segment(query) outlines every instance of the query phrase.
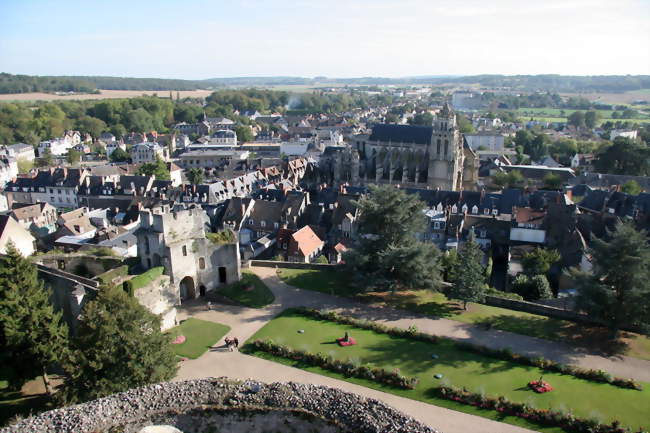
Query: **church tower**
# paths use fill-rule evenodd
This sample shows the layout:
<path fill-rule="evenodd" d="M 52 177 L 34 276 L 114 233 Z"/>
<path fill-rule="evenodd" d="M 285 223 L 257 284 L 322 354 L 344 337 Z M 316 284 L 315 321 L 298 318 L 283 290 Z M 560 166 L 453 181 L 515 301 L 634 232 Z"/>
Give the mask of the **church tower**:
<path fill-rule="evenodd" d="M 433 127 L 431 143 L 428 150 L 429 156 L 429 160 L 427 184 L 430 188 L 439 188 L 443 190 L 460 190 L 462 183 L 463 157 L 462 137 L 458 128 L 456 120 L 456 115 L 447 102 L 443 107 L 436 116 L 433 121 Z"/>

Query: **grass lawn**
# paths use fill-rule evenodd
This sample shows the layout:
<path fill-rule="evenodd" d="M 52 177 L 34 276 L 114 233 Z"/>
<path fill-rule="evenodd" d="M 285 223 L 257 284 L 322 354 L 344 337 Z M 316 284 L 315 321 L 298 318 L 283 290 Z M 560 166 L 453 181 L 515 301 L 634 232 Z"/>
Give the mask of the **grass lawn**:
<path fill-rule="evenodd" d="M 240 304 L 254 308 L 261 308 L 273 302 L 276 299 L 270 289 L 256 275 L 249 271 L 243 271 L 241 281 L 229 285 L 219 290 L 220 294 Z M 250 290 L 245 289 L 250 288 Z"/>
<path fill-rule="evenodd" d="M 287 284 L 303 289 L 318 291 L 323 293 L 341 296 L 353 296 L 356 292 L 349 284 L 349 275 L 340 271 L 293 269 L 282 268 L 278 270 L 279 277 Z"/>
<path fill-rule="evenodd" d="M 644 391 L 629 390 L 583 380 L 571 376 L 545 372 L 533 367 L 529 367 L 460 350 L 453 342 L 445 341 L 435 344 L 414 341 L 326 321 L 303 317 L 288 310 L 270 322 L 250 339 L 266 339 L 298 349 L 327 354 L 336 358 L 390 369 L 399 368 L 402 374 L 419 377 L 420 382 L 415 390 L 402 390 L 380 385 L 366 380 L 345 378 L 341 375 L 262 353 L 252 353 L 258 356 L 301 368 L 413 399 L 526 427 L 543 432 L 558 432 L 562 430 L 543 428 L 516 417 L 503 417 L 495 411 L 484 410 L 437 398 L 432 393 L 432 389 L 439 383 L 465 387 L 469 390 L 495 396 L 504 395 L 512 401 L 524 402 L 538 408 L 556 408 L 572 411 L 576 416 L 599 419 L 602 423 L 618 419 L 625 425 L 635 428 L 648 424 L 648 408 L 650 404 L 650 384 L 644 383 Z M 537 394 L 529 390 L 526 385 L 531 380 L 542 377 L 554 387 L 554 391 L 544 394 Z M 347 330 L 357 341 L 357 345 L 343 348 L 334 343 L 335 338 L 342 337 Z M 438 373 L 443 374 L 443 379 L 439 381 L 432 376 Z M 430 357 L 434 353 L 440 357 L 435 360 Z M 297 333 L 300 328 L 305 333 Z"/>
<path fill-rule="evenodd" d="M 168 331 L 172 339 L 180 335 L 184 335 L 186 339 L 184 343 L 172 345 L 174 352 L 179 356 L 194 359 L 198 358 L 220 339 L 230 331 L 230 327 L 216 323 L 193 318 L 190 318 L 183 321 L 180 325 L 173 328 Z"/>
<path fill-rule="evenodd" d="M 603 351 L 609 354 L 622 354 L 643 359 L 650 360 L 650 336 L 623 332 L 618 342 L 614 344 L 606 338 L 608 332 L 603 328 L 589 327 L 569 321 L 502 308 L 473 303 L 469 304 L 467 311 L 462 310 L 459 304 L 446 298 L 443 293 L 427 290 L 398 291 L 394 294 L 387 292 L 368 292 L 356 297 L 365 302 L 377 303 L 426 315 L 446 318 L 472 324 L 490 321 L 493 328 L 554 341 L 566 342 Z M 329 271 L 290 269 L 281 269 L 279 274 L 283 281 L 296 287 L 342 296 L 353 296 L 355 292 L 348 284 L 349 278 L 345 273 Z"/>

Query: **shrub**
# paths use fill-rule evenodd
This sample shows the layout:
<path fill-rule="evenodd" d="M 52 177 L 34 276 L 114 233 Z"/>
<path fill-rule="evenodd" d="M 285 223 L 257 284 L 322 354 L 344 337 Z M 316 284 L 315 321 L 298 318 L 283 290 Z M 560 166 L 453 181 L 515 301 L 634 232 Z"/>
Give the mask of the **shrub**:
<path fill-rule="evenodd" d="M 323 368 L 323 369 L 343 374 L 348 377 L 355 377 L 374 381 L 378 383 L 404 389 L 414 389 L 418 382 L 418 378 L 403 376 L 398 369 L 391 371 L 375 367 L 360 365 L 350 361 L 344 361 L 327 356 L 321 353 L 312 353 L 299 350 L 295 350 L 285 345 L 276 344 L 269 340 L 255 340 L 251 345 L 257 350 L 281 357 Z"/>
<path fill-rule="evenodd" d="M 220 232 L 212 233 L 207 233 L 206 236 L 208 240 L 212 243 L 217 245 L 232 244 L 236 242 L 236 236 L 232 230 L 225 230 Z"/>

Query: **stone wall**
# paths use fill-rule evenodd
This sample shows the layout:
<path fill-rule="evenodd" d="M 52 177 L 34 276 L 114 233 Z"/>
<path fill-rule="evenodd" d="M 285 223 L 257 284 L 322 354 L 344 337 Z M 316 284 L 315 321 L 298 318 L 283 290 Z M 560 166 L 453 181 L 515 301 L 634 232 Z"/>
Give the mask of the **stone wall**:
<path fill-rule="evenodd" d="M 145 286 L 135 290 L 134 296 L 139 302 L 143 306 L 153 313 L 161 316 L 161 330 L 164 331 L 176 325 L 176 310 L 175 305 L 181 304 L 178 290 L 171 284 L 169 276 L 165 275 L 161 276 Z"/>
<path fill-rule="evenodd" d="M 90 402 L 66 408 L 52 410 L 23 420 L 11 426 L 1 429 L 0 433 L 92 433 L 107 432 L 112 428 L 129 431 L 148 425 L 166 415 L 171 415 L 165 421 L 173 422 L 179 415 L 198 411 L 205 412 L 211 417 L 216 410 L 248 411 L 255 413 L 264 410 L 303 412 L 320 418 L 338 426 L 343 431 L 358 433 L 437 433 L 430 428 L 379 401 L 325 386 L 306 385 L 291 382 L 267 384 L 249 381 L 245 382 L 230 381 L 226 378 L 161 383 L 134 389 Z"/>
<path fill-rule="evenodd" d="M 327 264 L 307 263 L 301 263 L 281 261 L 265 260 L 251 260 L 249 263 L 250 266 L 269 267 L 275 268 L 276 267 L 280 268 L 299 269 L 327 270 L 336 270 L 340 265 Z"/>

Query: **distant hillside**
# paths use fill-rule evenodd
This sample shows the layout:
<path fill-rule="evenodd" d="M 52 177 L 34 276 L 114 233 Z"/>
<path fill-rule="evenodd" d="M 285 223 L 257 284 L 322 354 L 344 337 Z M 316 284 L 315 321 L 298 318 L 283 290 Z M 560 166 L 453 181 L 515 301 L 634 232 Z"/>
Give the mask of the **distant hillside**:
<path fill-rule="evenodd" d="M 530 91 L 573 92 L 620 92 L 650 88 L 650 75 L 588 76 L 568 76 L 547 74 L 549 75 L 517 75 L 513 76 L 497 75 L 487 75 L 467 76 L 450 79 L 442 79 L 442 81 L 454 83 L 476 83 L 488 87 L 505 87 Z"/>
<path fill-rule="evenodd" d="M 327 83 L 349 85 L 394 85 L 417 84 L 449 84 L 453 85 L 478 84 L 484 87 L 501 87 L 531 92 L 538 91 L 561 92 L 620 92 L 650 88 L 650 75 L 602 76 L 525 75 L 508 76 L 502 75 L 451 76 L 423 76 L 396 78 L 374 77 L 340 78 L 317 77 L 313 78 L 284 76 L 268 77 L 232 77 L 197 80 L 89 76 L 31 76 L 0 73 L 0 94 L 13 93 L 46 92 L 67 92 L 90 93 L 95 92 L 99 89 L 112 90 L 147 90 L 152 91 L 209 89 L 233 86 L 249 87 L 283 85 L 313 85 Z"/>
<path fill-rule="evenodd" d="M 14 75 L 0 72 L 0 94 L 28 93 L 33 92 L 66 92 L 89 93 L 97 92 L 98 89 L 113 90 L 189 90 L 204 89 L 212 87 L 209 82 L 173 79 L 143 78 L 113 77 L 85 76 L 40 76 Z"/>

